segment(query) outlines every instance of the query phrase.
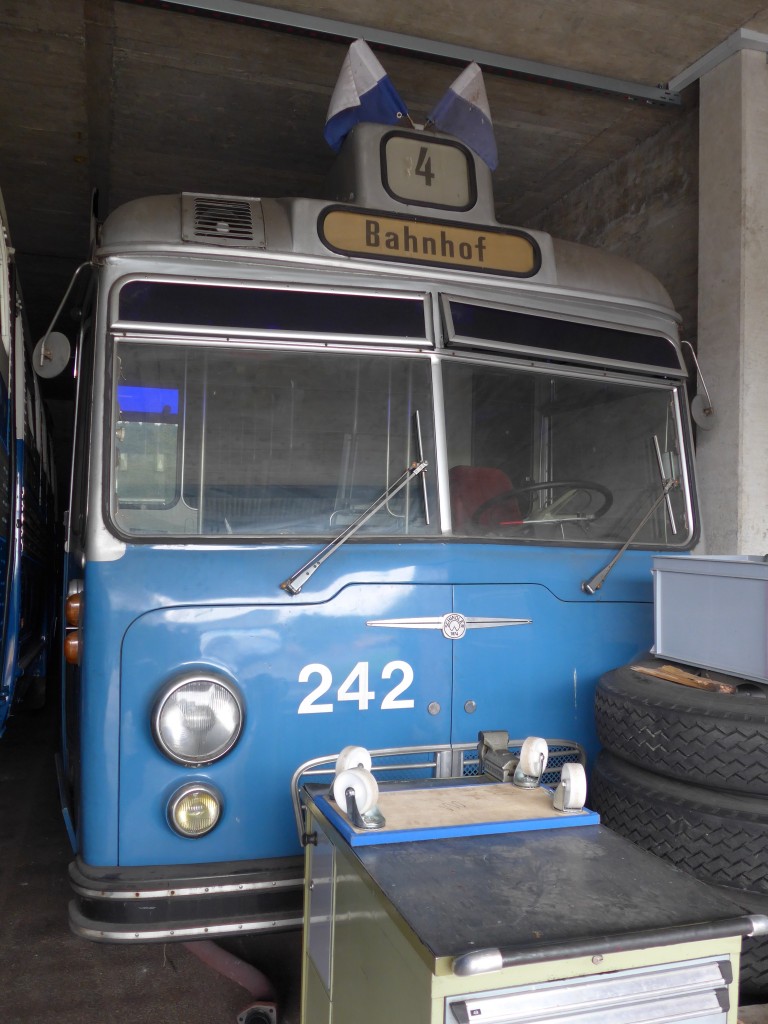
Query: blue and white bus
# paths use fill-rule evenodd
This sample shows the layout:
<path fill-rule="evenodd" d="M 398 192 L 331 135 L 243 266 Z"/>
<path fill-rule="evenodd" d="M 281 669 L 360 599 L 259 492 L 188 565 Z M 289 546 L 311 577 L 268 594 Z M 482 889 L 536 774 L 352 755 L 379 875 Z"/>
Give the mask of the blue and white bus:
<path fill-rule="evenodd" d="M 301 921 L 301 849 L 290 792 L 296 772 L 355 743 L 376 751 L 414 749 L 459 766 L 483 729 L 564 739 L 595 753 L 592 695 L 600 674 L 635 657 L 652 643 L 652 556 L 689 549 L 698 535 L 691 443 L 677 316 L 664 289 L 650 274 L 622 258 L 496 222 L 490 170 L 467 146 L 441 133 L 364 123 L 349 133 L 335 167 L 329 201 L 181 194 L 135 200 L 113 212 L 101 228 L 79 342 L 75 456 L 67 542 L 68 622 L 64 767 L 71 792 L 74 842 L 72 925 L 78 934 L 102 941 L 161 941 L 292 928 Z"/>
<path fill-rule="evenodd" d="M 5 208 L 0 194 L 0 623 L 0 736 L 4 732 L 13 709 L 24 696 L 31 707 L 39 705 L 45 694 L 47 672 L 56 664 L 49 659 L 55 620 L 57 557 L 55 553 L 55 481 L 52 444 L 36 375 L 32 369 L 32 356 Z"/>

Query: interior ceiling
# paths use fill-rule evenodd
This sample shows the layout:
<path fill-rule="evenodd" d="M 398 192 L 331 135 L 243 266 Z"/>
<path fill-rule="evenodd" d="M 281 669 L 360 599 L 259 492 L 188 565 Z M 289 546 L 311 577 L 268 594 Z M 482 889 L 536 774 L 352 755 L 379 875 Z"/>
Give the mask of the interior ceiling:
<path fill-rule="evenodd" d="M 123 0 L 1 0 L 0 5 L 0 178 L 34 335 L 42 334 L 75 267 L 89 255 L 90 193 L 98 186 L 100 215 L 137 196 L 186 190 L 238 195 L 320 195 L 332 157 L 321 136 L 326 112 L 348 41 L 284 31 L 195 12 L 170 3 Z M 768 32 L 768 8 L 749 0 L 444 0 L 272 0 L 273 7 L 449 43 L 654 86 L 666 83 L 742 27 Z M 500 156 L 495 185 L 499 220 L 525 226 L 570 190 L 679 117 L 697 99 L 695 86 L 685 91 L 682 106 L 656 106 L 589 91 L 570 89 L 491 72 L 485 76 Z M 456 65 L 406 53 L 381 51 L 379 56 L 416 121 L 421 121 L 458 73 Z"/>

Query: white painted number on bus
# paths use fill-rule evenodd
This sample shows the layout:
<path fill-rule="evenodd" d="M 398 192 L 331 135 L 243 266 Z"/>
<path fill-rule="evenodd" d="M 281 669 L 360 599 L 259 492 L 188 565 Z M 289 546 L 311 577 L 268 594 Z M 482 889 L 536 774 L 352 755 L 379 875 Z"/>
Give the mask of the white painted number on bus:
<path fill-rule="evenodd" d="M 301 703 L 299 707 L 299 713 L 321 713 L 333 711 L 333 703 L 316 703 L 317 699 L 328 691 L 332 684 L 332 672 L 327 666 L 317 663 L 313 663 L 303 667 L 297 680 L 301 683 L 308 683 L 313 675 L 320 676 L 321 681 Z"/>
<path fill-rule="evenodd" d="M 368 662 L 358 662 L 352 671 L 339 687 L 337 694 L 337 701 L 357 701 L 359 710 L 367 710 L 370 701 L 375 699 L 375 692 L 369 690 L 368 681 Z"/>
<path fill-rule="evenodd" d="M 333 676 L 330 667 L 320 663 L 311 663 L 301 669 L 298 679 L 299 683 L 312 683 L 315 676 L 320 680 L 301 702 L 298 709 L 299 714 L 331 713 L 334 709 L 334 702 L 319 700 L 333 687 Z M 400 696 L 411 686 L 414 679 L 413 669 L 407 662 L 397 660 L 384 665 L 381 675 L 382 680 L 394 680 L 394 684 L 381 699 L 381 710 L 409 709 L 414 707 L 414 700 Z M 358 662 L 340 685 L 336 693 L 336 701 L 349 701 L 357 703 L 358 709 L 365 712 L 376 698 L 376 694 L 369 686 L 369 662 Z"/>
<path fill-rule="evenodd" d="M 392 661 L 386 665 L 382 672 L 382 679 L 390 679 L 396 673 L 401 673 L 403 678 L 384 696 L 380 709 L 385 710 L 405 708 L 414 708 L 414 699 L 400 699 L 400 695 L 411 686 L 414 676 L 413 668 L 408 663 L 401 661 Z"/>

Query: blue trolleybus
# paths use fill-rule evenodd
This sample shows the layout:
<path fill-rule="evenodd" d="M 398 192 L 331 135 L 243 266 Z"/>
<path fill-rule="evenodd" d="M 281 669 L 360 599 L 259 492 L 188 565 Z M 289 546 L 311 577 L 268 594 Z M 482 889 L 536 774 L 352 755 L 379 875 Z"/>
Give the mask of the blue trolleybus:
<path fill-rule="evenodd" d="M 55 490 L 52 447 L 37 378 L 32 368 L 32 356 L 4 204 L 0 194 L 0 624 L 0 736 L 5 731 L 9 716 L 23 697 L 34 707 L 44 698 L 55 619 L 56 576 L 55 531 Z"/>
<path fill-rule="evenodd" d="M 665 291 L 651 275 L 622 258 L 496 222 L 489 167 L 445 133 L 363 123 L 349 134 L 335 166 L 328 201 L 186 194 L 149 197 L 118 208 L 103 224 L 92 260 L 94 278 L 79 337 L 75 457 L 68 525 L 64 761 L 76 849 L 70 922 L 77 933 L 99 941 L 149 941 L 294 928 L 301 919 L 301 846 L 291 789 L 303 772 L 354 743 L 370 748 L 381 765 L 398 750 L 402 764 L 471 773 L 479 731 L 533 734 L 595 753 L 592 700 L 599 674 L 639 655 L 652 641 L 652 555 L 691 547 L 697 535 L 690 434 L 677 317 Z"/>

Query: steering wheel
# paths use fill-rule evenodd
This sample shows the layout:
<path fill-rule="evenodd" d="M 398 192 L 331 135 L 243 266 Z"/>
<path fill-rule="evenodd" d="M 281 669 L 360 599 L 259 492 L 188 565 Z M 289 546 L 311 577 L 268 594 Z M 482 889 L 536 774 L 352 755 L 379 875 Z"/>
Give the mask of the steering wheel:
<path fill-rule="evenodd" d="M 525 525 L 530 522 L 551 523 L 560 523 L 572 521 L 579 522 L 591 521 L 604 515 L 613 504 L 613 494 L 607 487 L 594 481 L 578 480 L 574 481 L 544 481 L 520 486 L 498 494 L 482 503 L 471 516 L 471 521 L 476 525 L 488 525 L 481 522 L 482 516 L 497 506 L 504 504 L 520 495 L 555 489 L 588 492 L 599 495 L 603 501 L 593 512 L 557 513 L 548 516 L 546 508 L 541 510 L 541 518 L 523 519 L 519 522 L 500 522 L 494 525 Z M 553 509 L 562 503 L 567 507 L 572 495 L 564 495 L 561 499 L 553 501 L 549 508 Z"/>

